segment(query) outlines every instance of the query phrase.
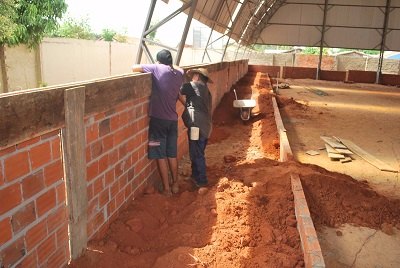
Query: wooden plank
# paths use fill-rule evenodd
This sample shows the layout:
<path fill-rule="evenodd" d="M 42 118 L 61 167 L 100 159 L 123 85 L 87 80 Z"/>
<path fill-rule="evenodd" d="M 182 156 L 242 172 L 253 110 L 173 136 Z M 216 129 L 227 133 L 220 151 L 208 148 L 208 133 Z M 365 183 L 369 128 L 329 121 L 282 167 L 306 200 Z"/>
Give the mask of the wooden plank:
<path fill-rule="evenodd" d="M 151 84 L 152 82 L 150 74 L 138 74 L 134 77 L 131 76 L 113 77 L 113 79 L 97 80 L 86 85 L 85 95 L 85 115 L 106 111 L 111 109 L 120 103 L 137 98 L 140 98 L 150 96 L 151 90 Z"/>
<path fill-rule="evenodd" d="M 336 148 L 335 149 L 336 151 L 341 154 L 349 155 L 353 155 L 353 152 L 348 149 Z"/>
<path fill-rule="evenodd" d="M 150 95 L 151 89 L 151 75 L 147 74 L 128 74 L 105 79 L 101 79 L 78 83 L 66 84 L 39 89 L 35 89 L 9 93 L 0 95 L 0 149 L 7 147 L 57 129 L 63 128 L 65 123 L 64 106 L 64 91 L 69 88 L 81 86 L 86 86 L 85 109 L 85 115 L 105 111 L 111 109 L 116 105 L 131 99 L 142 98 Z"/>
<path fill-rule="evenodd" d="M 317 151 L 313 150 L 309 150 L 305 152 L 307 153 L 306 154 L 313 156 L 321 154 Z"/>
<path fill-rule="evenodd" d="M 339 142 L 333 138 L 325 136 L 321 136 L 319 137 L 332 147 L 334 148 L 338 148 L 347 149 L 347 147 L 343 144 Z"/>
<path fill-rule="evenodd" d="M 87 246 L 87 209 L 88 205 L 87 194 L 86 169 L 85 144 L 85 131 L 84 122 L 85 100 L 85 87 L 78 87 L 65 90 L 65 129 L 62 130 L 62 136 L 65 170 L 66 189 L 69 211 L 69 226 L 70 238 L 71 258 L 75 259 L 82 255 Z"/>
<path fill-rule="evenodd" d="M 64 125 L 64 89 L 54 89 L 52 90 L 22 91 L 17 94 L 7 94 L 0 96 L 0 147 L 6 147 L 51 131 L 60 128 Z"/>
<path fill-rule="evenodd" d="M 345 157 L 345 158 L 340 160 L 342 164 L 343 163 L 352 162 L 352 159 L 349 157 Z"/>
<path fill-rule="evenodd" d="M 325 144 L 326 150 L 327 152 L 329 157 L 335 159 L 341 159 L 345 158 L 345 156 L 339 153 L 333 148 L 328 144 Z"/>
<path fill-rule="evenodd" d="M 391 167 L 367 152 L 352 142 L 348 140 L 342 139 L 340 139 L 342 142 L 344 144 L 351 150 L 356 154 L 358 155 L 368 162 L 382 171 L 385 171 L 398 173 L 399 171 Z"/>
<path fill-rule="evenodd" d="M 286 132 L 286 130 L 283 124 L 283 123 L 275 97 L 272 97 L 272 101 L 274 110 L 275 119 L 277 127 L 278 132 L 278 134 L 280 130 L 284 132 Z"/>

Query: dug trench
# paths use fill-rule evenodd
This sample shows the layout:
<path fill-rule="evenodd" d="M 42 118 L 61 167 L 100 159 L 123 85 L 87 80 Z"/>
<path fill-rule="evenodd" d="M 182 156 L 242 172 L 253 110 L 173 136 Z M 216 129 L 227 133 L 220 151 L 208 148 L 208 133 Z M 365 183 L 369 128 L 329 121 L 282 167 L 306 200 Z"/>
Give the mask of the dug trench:
<path fill-rule="evenodd" d="M 185 156 L 180 163 L 180 192 L 172 197 L 165 197 L 152 188 L 147 189 L 143 195 L 131 201 L 128 206 L 110 226 L 103 237 L 90 241 L 86 254 L 69 264 L 70 268 L 87 267 L 242 267 L 305 267 L 300 237 L 297 228 L 290 178 L 290 174 L 295 173 L 300 176 L 313 221 L 317 229 L 325 226 L 332 227 L 349 224 L 383 230 L 388 233 L 394 228 L 400 228 L 400 201 L 387 198 L 373 191 L 366 182 L 360 182 L 346 175 L 330 172 L 318 166 L 301 164 L 295 161 L 279 162 L 279 141 L 273 113 L 271 86 L 269 78 L 263 73 L 249 73 L 234 86 L 239 99 L 254 98 L 258 104 L 252 111 L 250 120 L 243 122 L 240 117 L 238 109 L 232 106 L 234 98 L 233 89 L 225 95 L 214 112 L 213 123 L 213 131 L 206 150 L 207 170 L 210 184 L 207 188 L 195 189 L 188 179 L 190 172 L 190 160 Z M 306 112 L 305 108 L 289 99 L 279 98 L 278 104 L 287 108 L 302 109 Z"/>

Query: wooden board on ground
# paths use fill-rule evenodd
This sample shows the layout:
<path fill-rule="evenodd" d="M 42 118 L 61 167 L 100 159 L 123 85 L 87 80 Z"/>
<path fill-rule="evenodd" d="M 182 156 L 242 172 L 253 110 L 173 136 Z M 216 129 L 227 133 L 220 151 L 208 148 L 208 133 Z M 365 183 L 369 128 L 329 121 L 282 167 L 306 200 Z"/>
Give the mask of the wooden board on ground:
<path fill-rule="evenodd" d="M 354 153 L 348 149 L 336 148 L 334 149 L 339 153 L 346 155 L 351 155 Z"/>
<path fill-rule="evenodd" d="M 372 165 L 383 171 L 393 172 L 398 173 L 399 171 L 391 167 L 367 152 L 352 142 L 348 140 L 342 139 L 340 139 L 342 142 L 344 144 L 351 150 L 356 154 L 358 155 L 368 162 Z"/>
<path fill-rule="evenodd" d="M 330 137 L 325 136 L 321 136 L 319 137 L 332 147 L 335 148 L 347 149 L 347 147 L 343 144 L 339 142 L 335 139 Z"/>
<path fill-rule="evenodd" d="M 352 162 L 352 159 L 349 157 L 345 157 L 345 158 L 340 160 L 342 164 L 343 163 Z"/>
<path fill-rule="evenodd" d="M 333 148 L 328 144 L 325 144 L 326 149 L 329 157 L 333 159 L 344 159 L 345 157 L 345 156 L 339 153 Z"/>
<path fill-rule="evenodd" d="M 306 151 L 306 154 L 313 156 L 321 154 L 317 151 L 313 150 L 308 150 L 310 151 Z"/>

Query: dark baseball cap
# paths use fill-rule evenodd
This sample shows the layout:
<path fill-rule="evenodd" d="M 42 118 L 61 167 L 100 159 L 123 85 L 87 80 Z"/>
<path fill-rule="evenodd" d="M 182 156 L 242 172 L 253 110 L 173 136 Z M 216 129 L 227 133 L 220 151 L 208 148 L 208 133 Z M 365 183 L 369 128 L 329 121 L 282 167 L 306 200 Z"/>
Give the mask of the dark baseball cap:
<path fill-rule="evenodd" d="M 165 65 L 172 65 L 172 56 L 170 51 L 165 49 L 163 49 L 157 53 L 157 61 Z"/>

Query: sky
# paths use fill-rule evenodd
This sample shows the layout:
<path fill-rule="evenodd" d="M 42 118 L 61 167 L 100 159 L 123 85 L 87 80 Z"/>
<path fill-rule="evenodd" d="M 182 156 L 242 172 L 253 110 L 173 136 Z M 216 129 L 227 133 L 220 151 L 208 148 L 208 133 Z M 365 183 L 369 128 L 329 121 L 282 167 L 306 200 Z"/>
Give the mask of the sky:
<path fill-rule="evenodd" d="M 68 8 L 66 16 L 77 19 L 87 18 L 91 27 L 94 32 L 99 33 L 105 28 L 112 29 L 120 33 L 125 33 L 129 36 L 140 38 L 149 9 L 151 0 L 65 0 L 68 6 Z M 187 18 L 186 14 L 179 14 L 179 15 L 159 28 L 156 33 L 156 38 L 163 43 L 171 46 L 175 46 L 179 43 Z M 167 4 L 162 1 L 158 0 L 153 15 L 153 20 L 160 21 L 179 8 L 183 3 L 178 0 L 169 0 Z M 191 24 L 191 28 L 205 26 L 194 19 Z M 186 43 L 192 43 L 192 31 L 189 31 Z M 177 32 L 177 28 L 182 30 Z"/>

